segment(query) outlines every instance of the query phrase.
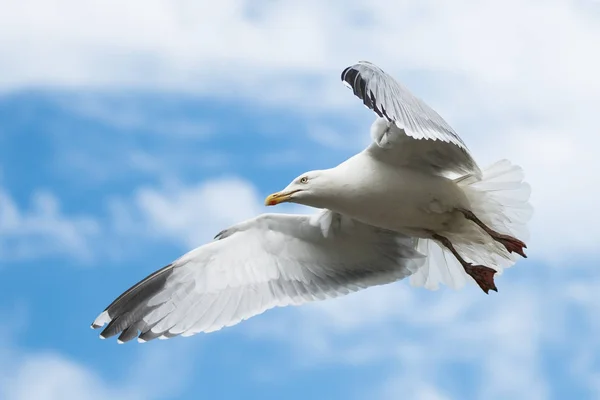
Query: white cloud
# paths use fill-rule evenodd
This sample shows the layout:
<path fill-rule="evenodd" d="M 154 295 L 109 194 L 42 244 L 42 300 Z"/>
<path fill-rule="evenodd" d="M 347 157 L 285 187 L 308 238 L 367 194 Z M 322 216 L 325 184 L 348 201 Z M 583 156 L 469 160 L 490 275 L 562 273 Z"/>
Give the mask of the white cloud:
<path fill-rule="evenodd" d="M 381 394 L 381 400 L 395 400 L 400 397 L 418 400 L 449 400 L 453 398 L 438 389 L 434 386 L 425 384 L 418 379 L 413 379 L 416 377 L 407 377 L 403 375 L 399 377 L 397 376 L 393 377 L 390 381 L 385 384 Z"/>
<path fill-rule="evenodd" d="M 519 279 L 513 274 L 497 278 L 500 293 L 485 297 L 474 285 L 459 291 L 443 289 L 434 293 L 411 287 L 405 282 L 369 289 L 337 299 L 279 310 L 246 322 L 245 333 L 256 340 L 277 339 L 293 349 L 297 365 L 306 368 L 322 368 L 326 365 L 348 364 L 368 369 L 376 368 L 380 375 L 380 387 L 374 387 L 372 381 L 358 397 L 373 396 L 374 390 L 382 400 L 402 397 L 423 399 L 468 398 L 500 399 L 511 398 L 544 399 L 572 391 L 594 398 L 600 393 L 600 342 L 597 333 L 600 328 L 600 280 L 584 278 L 594 271 L 595 264 L 587 264 L 568 270 L 541 271 L 541 265 L 520 266 L 515 268 L 533 268 L 530 274 L 523 273 Z"/>
<path fill-rule="evenodd" d="M 101 218 L 84 215 L 68 215 L 61 211 L 59 201 L 52 193 L 38 192 L 32 196 L 32 206 L 28 209 L 21 206 L 7 193 L 0 188 L 0 259 L 7 261 L 33 260 L 51 256 L 71 257 L 83 262 L 94 262 L 100 256 L 116 259 L 130 258 L 135 256 L 143 243 L 153 240 L 169 239 L 187 250 L 210 241 L 221 230 L 266 211 L 263 205 L 264 198 L 250 182 L 232 176 L 210 179 L 189 185 L 182 184 L 167 177 L 162 185 L 138 187 L 129 197 L 108 197 L 105 217 Z M 313 213 L 312 208 L 287 204 L 269 212 Z"/>
<path fill-rule="evenodd" d="M 3 399 L 10 400 L 26 400 L 30 399 L 49 400 L 98 400 L 110 398 L 120 398 L 141 399 L 145 398 L 139 389 L 116 386 L 115 387 L 104 381 L 89 369 L 67 358 L 55 353 L 40 353 L 9 360 L 16 363 L 12 367 L 4 369 L 0 393 Z"/>
<path fill-rule="evenodd" d="M 298 365 L 311 368 L 328 364 L 349 364 L 368 368 L 375 365 L 382 373 L 379 391 L 380 398 L 465 398 L 468 389 L 469 397 L 492 399 L 517 398 L 546 399 L 560 383 L 552 382 L 549 373 L 573 369 L 573 380 L 565 378 L 562 383 L 594 394 L 599 376 L 596 352 L 600 345 L 597 335 L 597 282 L 584 283 L 563 275 L 551 280 L 540 281 L 536 276 L 519 281 L 503 277 L 498 280 L 500 294 L 486 297 L 475 286 L 459 291 L 444 290 L 431 292 L 409 287 L 406 282 L 370 289 L 338 299 L 269 313 L 267 317 L 245 322 L 247 334 L 256 339 L 274 338 L 293 348 Z M 561 365 L 549 369 L 544 360 L 550 350 L 561 352 Z M 469 384 L 459 384 L 461 366 L 468 368 Z M 582 319 L 573 320 L 573 309 Z M 371 396 L 376 388 L 369 386 L 368 391 Z"/>
<path fill-rule="evenodd" d="M 88 216 L 68 216 L 61 211 L 59 201 L 53 194 L 46 192 L 38 192 L 33 195 L 30 209 L 21 209 L 10 195 L 0 187 L 0 257 L 3 261 L 28 260 L 55 255 L 67 255 L 83 260 L 89 259 L 91 255 L 91 247 L 90 240 L 98 235 L 100 227 L 96 220 Z"/>
<path fill-rule="evenodd" d="M 362 147 L 366 147 L 370 141 L 370 135 L 365 135 L 364 132 L 358 134 L 358 132 L 341 132 L 340 130 L 331 128 L 331 127 L 319 125 L 314 125 L 308 129 L 308 137 L 317 143 L 328 148 L 335 150 L 360 151 Z"/>
<path fill-rule="evenodd" d="M 155 399 L 174 398 L 189 382 L 190 374 L 193 369 L 193 359 L 192 354 L 197 353 L 197 342 L 176 342 L 167 347 L 156 346 L 139 348 L 133 354 L 125 352 L 117 356 L 119 361 L 109 367 L 114 376 L 108 380 L 101 372 L 107 360 L 88 360 L 84 363 L 55 350 L 41 349 L 32 350 L 21 347 L 17 340 L 29 326 L 23 317 L 23 306 L 6 314 L 0 314 L 5 324 L 0 330 L 0 397 L 4 400 L 60 400 Z"/>
<path fill-rule="evenodd" d="M 520 2 L 516 0 L 499 3 L 489 0 L 474 4 L 466 0 L 451 3 L 435 0 L 422 2 L 381 0 L 368 2 L 356 1 L 255 2 L 232 0 L 217 3 L 178 1 L 132 1 L 125 7 L 118 1 L 92 2 L 61 0 L 50 5 L 38 0 L 28 0 L 6 6 L 0 21 L 2 36 L 14 38 L 0 46 L 2 86 L 13 89 L 25 85 L 133 85 L 217 92 L 224 89 L 226 97 L 250 90 L 255 98 L 265 91 L 272 96 L 271 85 L 285 85 L 284 98 L 300 91 L 307 95 L 318 86 L 301 81 L 298 77 L 333 78 L 347 63 L 366 58 L 374 60 L 393 71 L 429 70 L 458 74 L 458 78 L 476 82 L 480 92 L 492 88 L 505 94 L 518 88 L 517 103 L 494 102 L 495 94 L 485 96 L 487 100 L 482 106 L 520 111 L 523 100 L 542 113 L 553 103 L 573 107 L 567 94 L 595 96 L 597 87 L 590 79 L 598 69 L 600 61 L 589 52 L 600 35 L 598 7 L 590 3 L 561 0 Z M 340 97 L 341 85 L 333 81 L 325 89 L 338 86 L 335 97 Z M 554 92 L 554 96 L 540 96 L 539 88 Z M 462 101 L 464 95 L 459 92 L 451 96 Z M 325 99 L 317 97 L 320 108 Z M 46 63 L 33 62 L 43 57 Z M 465 93 L 471 96 L 473 87 Z"/>
<path fill-rule="evenodd" d="M 483 165 L 505 156 L 524 166 L 534 189 L 532 198 L 537 210 L 533 223 L 531 253 L 560 264 L 573 252 L 596 253 L 595 237 L 600 236 L 600 216 L 594 203 L 600 178 L 594 173 L 596 138 L 595 105 L 600 103 L 600 87 L 595 72 L 600 69 L 600 56 L 593 50 L 600 41 L 600 10 L 597 2 L 557 0 L 543 1 L 421 1 L 411 0 L 268 2 L 229 0 L 218 2 L 167 1 L 95 2 L 26 0 L 5 5 L 0 16 L 0 36 L 12 38 L 0 44 L 0 86 L 8 91 L 28 86 L 143 88 L 188 91 L 220 97 L 244 97 L 278 107 L 319 114 L 336 110 L 354 119 L 371 117 L 339 82 L 340 69 L 359 59 L 371 59 L 405 82 L 445 116 L 461 132 Z M 337 147 L 341 141 L 334 135 L 325 135 L 319 139 Z M 127 113 L 117 113 L 119 123 L 133 124 Z M 560 225 L 561 232 L 547 228 Z"/>
<path fill-rule="evenodd" d="M 136 356 L 136 360 L 130 360 L 130 365 L 144 365 L 143 374 L 127 371 L 126 368 L 119 367 L 123 372 L 118 380 L 107 380 L 94 368 L 54 351 L 27 351 L 14 347 L 0 347 L 1 358 L 0 363 L 0 397 L 5 400 L 102 400 L 111 398 L 120 399 L 151 399 L 170 398 L 178 393 L 188 382 L 191 369 L 190 347 L 173 344 L 169 349 L 145 348 Z"/>
<path fill-rule="evenodd" d="M 97 93 L 79 93 L 69 96 L 56 96 L 54 100 L 56 105 L 67 112 L 77 115 L 78 117 L 106 125 L 120 132 L 165 135 L 169 135 L 171 139 L 192 138 L 196 140 L 202 140 L 214 134 L 216 130 L 205 118 L 192 116 L 188 113 L 182 113 L 177 109 L 178 103 L 171 102 L 163 98 L 161 103 L 153 108 L 139 102 L 131 101 L 131 97 L 125 94 L 120 95 L 104 95 Z"/>
<path fill-rule="evenodd" d="M 236 177 L 220 177 L 189 185 L 172 182 L 167 183 L 161 187 L 145 187 L 137 189 L 129 205 L 129 213 L 135 213 L 141 222 L 135 222 L 130 226 L 143 226 L 147 234 L 157 237 L 167 237 L 187 247 L 197 247 L 212 239 L 221 230 L 267 211 L 263 204 L 264 198 L 250 182 Z M 290 205 L 282 205 L 268 212 L 283 212 L 310 213 L 315 211 L 306 207 Z M 123 221 L 123 218 L 117 217 L 114 221 Z"/>
<path fill-rule="evenodd" d="M 170 237 L 189 246 L 197 246 L 211 239 L 220 231 L 229 226 L 255 216 L 262 211 L 260 207 L 260 197 L 254 187 L 246 181 L 236 178 L 223 178 L 203 182 L 197 185 L 185 186 L 174 184 L 161 189 L 149 188 L 142 188 L 136 192 L 134 201 L 139 208 L 143 217 L 147 221 L 150 228 L 156 235 Z"/>

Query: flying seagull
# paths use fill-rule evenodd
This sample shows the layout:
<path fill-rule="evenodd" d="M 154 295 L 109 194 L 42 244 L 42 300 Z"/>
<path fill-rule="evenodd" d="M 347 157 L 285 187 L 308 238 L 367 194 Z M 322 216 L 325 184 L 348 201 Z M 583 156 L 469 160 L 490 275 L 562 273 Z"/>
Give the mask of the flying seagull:
<path fill-rule="evenodd" d="M 456 289 L 474 281 L 485 293 L 495 289 L 494 276 L 515 263 L 518 255 L 525 257 L 527 223 L 533 211 L 529 204 L 530 186 L 524 182 L 521 168 L 504 159 L 481 171 L 460 137 L 441 116 L 373 63 L 362 61 L 342 71 L 341 79 L 366 106 L 378 115 L 370 131 L 372 142 L 366 149 L 333 168 L 307 172 L 294 179 L 286 188 L 267 197 L 264 203 L 270 207 L 287 201 L 320 209 L 315 215 L 263 214 L 221 231 L 214 240 L 195 249 L 147 277 L 123 293 L 98 316 L 91 326 L 95 329 L 105 325 L 100 338 L 117 336 L 120 344 L 137 337 L 139 342 L 215 331 L 262 313 L 268 309 L 337 297 L 372 286 L 387 284 L 409 277 L 412 285 L 436 290 L 441 283 Z"/>

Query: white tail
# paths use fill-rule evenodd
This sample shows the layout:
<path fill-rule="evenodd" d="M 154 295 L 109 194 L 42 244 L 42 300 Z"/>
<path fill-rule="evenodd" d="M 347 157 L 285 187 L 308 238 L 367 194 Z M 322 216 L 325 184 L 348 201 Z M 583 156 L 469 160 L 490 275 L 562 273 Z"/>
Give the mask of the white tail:
<path fill-rule="evenodd" d="M 523 182 L 524 176 L 522 169 L 506 160 L 500 160 L 484 170 L 480 179 L 470 174 L 454 180 L 464 191 L 471 204 L 471 211 L 486 225 L 499 233 L 508 234 L 525 242 L 528 238 L 527 222 L 531 219 L 533 210 L 529 202 L 531 190 L 529 184 Z M 474 223 L 466 220 L 459 232 L 447 233 L 447 237 L 465 260 L 492 268 L 500 275 L 504 269 L 513 265 L 520 256 L 508 252 L 501 244 L 495 241 Z M 419 239 L 417 250 L 428 257 L 426 262 L 410 279 L 411 285 L 424 287 L 431 290 L 437 290 L 440 282 L 455 289 L 463 287 L 466 282 L 473 280 L 450 252 L 433 240 Z"/>

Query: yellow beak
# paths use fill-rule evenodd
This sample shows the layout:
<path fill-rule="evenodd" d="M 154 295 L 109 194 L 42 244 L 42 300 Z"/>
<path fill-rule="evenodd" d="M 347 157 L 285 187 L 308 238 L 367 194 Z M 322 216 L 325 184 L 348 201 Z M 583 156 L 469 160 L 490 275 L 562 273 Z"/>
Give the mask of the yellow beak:
<path fill-rule="evenodd" d="M 274 193 L 266 197 L 265 202 L 265 206 L 273 206 L 289 200 L 292 194 L 296 192 L 297 191 L 293 191 L 291 192 L 280 192 Z"/>

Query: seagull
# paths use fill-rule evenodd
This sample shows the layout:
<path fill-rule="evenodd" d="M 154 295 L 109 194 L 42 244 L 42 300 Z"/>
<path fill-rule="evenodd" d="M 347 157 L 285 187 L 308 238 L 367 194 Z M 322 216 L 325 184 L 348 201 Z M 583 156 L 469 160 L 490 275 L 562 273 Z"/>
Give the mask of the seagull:
<path fill-rule="evenodd" d="M 457 289 L 472 281 L 486 293 L 497 290 L 493 277 L 525 256 L 527 225 L 533 210 L 529 203 L 530 191 L 521 168 L 506 160 L 499 161 L 484 169 L 480 169 L 464 142 L 441 116 L 392 77 L 371 62 L 361 61 L 343 70 L 340 80 L 377 116 L 370 130 L 371 142 L 367 148 L 333 168 L 306 172 L 296 178 L 284 189 L 268 196 L 264 204 L 270 206 L 290 202 L 320 209 L 313 215 L 265 213 L 223 230 L 211 241 L 191 251 L 137 283 L 114 300 L 93 322 L 92 329 L 104 327 L 100 334 L 103 339 L 119 335 L 117 341 L 122 344 L 137 337 L 139 342 L 212 332 L 235 324 L 273 308 L 335 298 L 373 286 L 387 284 L 408 278 L 412 286 L 435 290 L 441 284 Z"/>

